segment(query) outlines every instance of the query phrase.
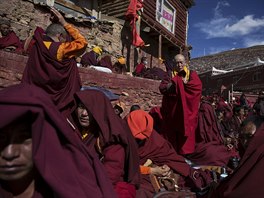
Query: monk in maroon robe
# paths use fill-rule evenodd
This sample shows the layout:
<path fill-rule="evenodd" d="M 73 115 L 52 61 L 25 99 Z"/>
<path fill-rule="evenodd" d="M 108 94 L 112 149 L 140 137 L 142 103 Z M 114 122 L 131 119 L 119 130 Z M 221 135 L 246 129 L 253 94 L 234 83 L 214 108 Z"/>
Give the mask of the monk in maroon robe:
<path fill-rule="evenodd" d="M 157 133 L 153 128 L 153 118 L 146 112 L 142 110 L 136 110 L 127 115 L 127 121 L 131 131 L 138 144 L 138 152 L 140 159 L 140 167 L 141 177 L 140 188 L 137 192 L 137 197 L 141 198 L 148 197 L 153 197 L 155 192 L 154 188 L 151 183 L 149 175 L 152 174 L 158 176 L 164 176 L 168 175 L 170 171 L 178 174 L 180 178 L 178 180 L 177 185 L 182 189 L 188 187 L 194 189 L 204 187 L 209 184 L 212 180 L 210 173 L 192 169 L 185 161 L 185 160 L 182 156 L 178 155 L 170 143 Z"/>
<path fill-rule="evenodd" d="M 20 40 L 14 31 L 11 31 L 10 23 L 8 22 L 2 22 L 2 24 L 0 26 L 0 30 L 2 37 L 0 37 L 0 49 L 4 49 L 10 47 L 10 48 L 14 48 L 13 50 L 16 52 L 22 52 L 23 50 L 22 44 Z"/>
<path fill-rule="evenodd" d="M 132 136 L 126 123 L 121 118 L 116 115 L 112 106 L 108 98 L 101 91 L 95 90 L 86 90 L 75 93 L 76 110 L 71 114 L 71 119 L 76 127 L 76 133 L 91 152 L 96 152 L 104 165 L 106 169 L 108 177 L 109 177 L 119 198 L 129 198 L 135 197 L 136 187 L 138 187 L 139 179 L 139 165 L 136 147 L 136 144 Z"/>
<path fill-rule="evenodd" d="M 109 68 L 111 71 L 113 68 L 112 61 L 111 60 L 111 56 L 110 55 L 107 55 L 103 56 L 100 60 L 98 64 L 99 66 Z"/>
<path fill-rule="evenodd" d="M 87 52 L 83 55 L 82 55 L 80 63 L 81 63 L 83 67 L 91 66 L 94 65 L 92 66 L 97 66 L 99 65 L 99 61 L 98 59 L 101 54 L 102 56 L 102 50 L 99 46 L 95 46 L 90 52 Z"/>
<path fill-rule="evenodd" d="M 105 177 L 106 173 L 102 165 L 94 153 L 90 153 L 75 134 L 73 130 L 69 125 L 66 120 L 56 108 L 47 94 L 39 88 L 32 85 L 22 84 L 0 90 L 0 149 L 1 153 L 0 158 L 0 197 L 9 198 L 20 195 L 20 197 L 45 198 L 70 198 L 77 197 L 84 198 L 91 197 L 96 198 L 115 197 L 114 191 L 109 180 Z"/>
<path fill-rule="evenodd" d="M 159 88 L 163 96 L 161 111 L 162 116 L 163 120 L 163 125 L 161 130 L 161 134 L 171 143 L 178 153 L 183 155 L 193 153 L 195 149 L 195 130 L 197 126 L 198 116 L 198 112 L 201 95 L 202 88 L 202 84 L 196 72 L 195 71 L 191 71 L 187 68 L 184 56 L 180 54 L 177 54 L 174 59 L 175 63 L 174 67 L 171 73 L 167 73 L 167 75 L 162 81 Z"/>
<path fill-rule="evenodd" d="M 83 53 L 87 45 L 86 39 L 80 34 L 78 30 L 71 25 L 67 23 L 61 14 L 53 8 L 51 8 L 52 13 L 59 18 L 60 24 L 51 24 L 46 30 L 46 34 L 40 31 L 35 31 L 34 38 L 35 42 L 34 45 L 30 51 L 29 58 L 23 74 L 22 83 L 33 84 L 41 88 L 49 94 L 54 103 L 61 112 L 67 112 L 72 106 L 73 94 L 81 89 L 81 83 L 76 61 L 75 57 Z M 70 42 L 66 42 L 67 32 L 72 36 L 74 40 Z"/>
<path fill-rule="evenodd" d="M 263 174 L 264 176 L 264 125 L 262 119 L 262 123 L 259 128 L 257 123 L 256 125 L 255 121 L 249 123 L 242 128 L 240 139 L 241 137 L 241 142 L 246 149 L 244 154 L 236 170 L 231 175 L 221 182 L 211 197 L 214 198 L 237 197 L 242 198 L 251 197 L 258 198 L 262 198 L 264 194 L 264 190 L 263 186 L 264 180 Z"/>
<path fill-rule="evenodd" d="M 196 143 L 195 152 L 187 157 L 193 162 L 198 165 L 226 166 L 228 163 L 231 157 L 238 157 L 238 153 L 235 150 L 231 145 L 225 146 L 223 136 L 220 126 L 217 121 L 216 115 L 213 107 L 210 103 L 206 101 L 202 101 L 200 107 L 198 115 L 198 126 L 196 130 Z"/>

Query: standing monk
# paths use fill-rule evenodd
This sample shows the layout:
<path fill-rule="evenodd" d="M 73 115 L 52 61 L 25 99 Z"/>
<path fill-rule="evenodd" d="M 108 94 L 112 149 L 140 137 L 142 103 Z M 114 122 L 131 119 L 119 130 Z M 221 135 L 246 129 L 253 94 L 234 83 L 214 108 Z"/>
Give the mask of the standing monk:
<path fill-rule="evenodd" d="M 194 71 L 190 71 L 183 55 L 179 54 L 175 56 L 172 71 L 167 73 L 165 77 L 162 81 L 159 88 L 163 96 L 161 112 L 163 119 L 161 134 L 168 140 L 169 140 L 178 153 L 184 155 L 189 154 L 194 152 L 195 146 L 195 130 L 197 125 L 198 117 L 197 118 L 202 88 L 202 84 L 196 72 Z"/>
<path fill-rule="evenodd" d="M 74 93 L 80 90 L 81 85 L 75 57 L 83 53 L 87 45 L 86 39 L 80 34 L 78 30 L 71 25 L 67 23 L 63 17 L 55 8 L 51 8 L 51 11 L 54 15 L 55 19 L 57 19 L 59 23 L 53 23 L 47 27 L 46 32 L 36 31 L 33 37 L 35 43 L 30 52 L 28 62 L 23 74 L 22 83 L 26 83 L 33 84 L 41 88 L 49 94 L 54 103 L 58 108 L 62 112 L 68 111 L 73 98 Z M 74 39 L 70 42 L 66 41 L 68 34 Z"/>

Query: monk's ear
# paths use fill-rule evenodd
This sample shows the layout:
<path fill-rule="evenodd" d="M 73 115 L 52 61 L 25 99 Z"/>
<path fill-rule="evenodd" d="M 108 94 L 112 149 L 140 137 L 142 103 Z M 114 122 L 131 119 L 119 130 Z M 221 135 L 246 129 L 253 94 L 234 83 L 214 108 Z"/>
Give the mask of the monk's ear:
<path fill-rule="evenodd" d="M 61 33 L 62 34 L 58 34 L 58 40 L 61 42 L 66 42 L 66 40 L 65 36 Z"/>

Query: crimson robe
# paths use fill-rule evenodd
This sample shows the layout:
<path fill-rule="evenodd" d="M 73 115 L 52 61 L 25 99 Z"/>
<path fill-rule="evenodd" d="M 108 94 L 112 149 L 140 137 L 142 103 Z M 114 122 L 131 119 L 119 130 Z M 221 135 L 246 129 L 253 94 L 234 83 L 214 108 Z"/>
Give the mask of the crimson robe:
<path fill-rule="evenodd" d="M 93 153 L 89 152 L 76 135 L 66 120 L 56 108 L 47 94 L 39 88 L 32 85 L 24 84 L 20 84 L 0 90 L 0 127 L 1 129 L 14 121 L 22 117 L 27 119 L 31 127 L 32 137 L 32 155 L 33 161 L 37 174 L 35 178 L 35 190 L 33 198 L 51 198 L 56 197 L 71 198 L 75 197 L 82 198 L 92 197 L 95 198 L 116 197 L 110 182 L 106 176 L 104 168 L 98 158 Z M 0 191 L 0 197 L 9 197 L 2 194 L 1 190 Z M 0 190 L 3 183 L 1 180 Z M 4 133 L 2 129 L 0 133 Z"/>
<path fill-rule="evenodd" d="M 76 62 L 74 58 L 65 59 L 61 61 L 57 61 L 57 49 L 59 48 L 60 42 L 53 42 L 48 50 L 42 41 L 46 40 L 50 41 L 50 39 L 44 35 L 41 31 L 35 31 L 34 37 L 35 43 L 30 52 L 28 61 L 24 71 L 22 79 L 22 83 L 33 84 L 41 88 L 48 93 L 54 103 L 60 111 L 64 111 L 67 106 L 73 101 L 73 94 L 81 89 L 81 83 L 79 74 Z"/>
<path fill-rule="evenodd" d="M 194 152 L 195 148 L 195 131 L 197 126 L 198 118 L 198 112 L 202 89 L 202 84 L 196 72 L 194 71 L 190 71 L 190 77 L 187 83 L 183 83 L 182 77 L 178 75 L 172 78 L 169 74 L 163 79 L 160 85 L 160 90 L 163 95 L 162 103 L 161 112 L 163 119 L 163 125 L 161 130 L 161 134 L 170 142 L 179 154 L 189 154 Z M 167 93 L 167 86 L 170 82 L 174 84 L 174 88 L 172 93 Z"/>
<path fill-rule="evenodd" d="M 126 17 L 130 22 L 130 24 L 132 28 L 132 33 L 133 37 L 132 44 L 137 47 L 145 46 L 143 45 L 145 44 L 144 42 L 141 38 L 137 31 L 136 24 L 137 19 L 138 21 L 138 14 L 139 10 L 143 8 L 143 1 L 141 0 L 130 0 L 130 3 L 126 13 Z"/>

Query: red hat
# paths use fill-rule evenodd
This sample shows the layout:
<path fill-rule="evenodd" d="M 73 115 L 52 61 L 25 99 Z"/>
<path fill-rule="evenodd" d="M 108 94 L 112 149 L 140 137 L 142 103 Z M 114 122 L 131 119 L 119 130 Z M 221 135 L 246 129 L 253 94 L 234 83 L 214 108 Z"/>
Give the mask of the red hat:
<path fill-rule="evenodd" d="M 135 110 L 128 115 L 127 120 L 129 126 L 133 136 L 138 139 L 144 140 L 143 139 L 149 138 L 153 130 L 153 118 L 146 112 L 142 110 Z"/>

